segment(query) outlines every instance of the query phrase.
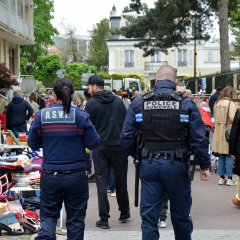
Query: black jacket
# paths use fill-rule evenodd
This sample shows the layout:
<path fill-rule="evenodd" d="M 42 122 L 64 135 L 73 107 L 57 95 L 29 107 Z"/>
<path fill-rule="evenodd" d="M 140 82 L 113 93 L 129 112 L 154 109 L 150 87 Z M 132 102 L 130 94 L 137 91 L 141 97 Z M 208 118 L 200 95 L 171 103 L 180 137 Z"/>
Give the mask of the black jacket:
<path fill-rule="evenodd" d="M 218 98 L 219 98 L 220 94 L 220 93 L 217 92 L 213 95 L 212 95 L 209 101 L 209 105 L 211 109 L 211 114 L 214 115 L 214 105 Z"/>
<path fill-rule="evenodd" d="M 25 100 L 20 97 L 14 97 L 12 101 L 9 104 L 7 110 L 7 118 L 10 118 L 12 127 L 13 126 L 19 126 L 23 124 L 30 118 L 33 113 L 33 110 L 30 104 Z M 28 111 L 28 113 L 26 116 L 26 111 Z"/>
<path fill-rule="evenodd" d="M 229 154 L 235 156 L 235 172 L 239 177 L 240 175 L 240 109 L 238 109 L 235 115 L 235 117 L 232 125 L 230 137 L 229 144 Z"/>
<path fill-rule="evenodd" d="M 122 128 L 127 112 L 127 110 L 123 102 L 119 97 L 114 95 L 109 91 L 103 90 L 98 92 L 93 95 L 92 99 L 87 102 L 85 110 L 89 113 L 89 117 L 91 121 L 95 127 L 97 132 L 101 138 L 101 142 L 99 146 L 103 146 L 120 145 L 119 141 Z"/>

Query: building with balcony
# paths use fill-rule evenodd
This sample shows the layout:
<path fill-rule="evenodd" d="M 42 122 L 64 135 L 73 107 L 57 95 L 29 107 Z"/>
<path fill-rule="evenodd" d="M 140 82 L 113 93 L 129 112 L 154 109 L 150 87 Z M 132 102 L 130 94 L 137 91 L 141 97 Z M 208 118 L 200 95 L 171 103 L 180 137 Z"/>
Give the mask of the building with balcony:
<path fill-rule="evenodd" d="M 0 0 L 0 62 L 6 62 L 7 66 L 12 72 L 14 78 L 19 78 L 20 72 L 20 45 L 29 45 L 34 44 L 34 38 L 33 15 L 33 0 Z"/>
<path fill-rule="evenodd" d="M 155 86 L 155 78 L 157 70 L 164 65 L 171 65 L 176 69 L 178 78 L 180 79 L 187 75 L 189 77 L 194 76 L 194 41 L 192 40 L 185 45 L 175 48 L 168 49 L 168 53 L 158 52 L 153 55 L 154 56 L 143 57 L 144 51 L 133 46 L 139 41 L 136 39 L 128 39 L 122 36 L 110 34 L 109 40 L 107 40 L 107 44 L 109 51 L 109 74 L 122 74 L 126 75 L 131 74 L 136 74 L 145 77 L 148 83 L 148 88 L 151 89 Z M 220 71 L 221 67 L 220 60 L 220 43 L 209 43 L 203 40 L 197 40 L 196 49 L 196 68 L 197 76 L 205 75 Z M 128 26 L 131 22 L 124 18 L 122 13 L 118 14 L 114 6 L 110 14 L 110 29 L 115 30 L 116 28 L 120 28 L 124 26 Z M 239 68 L 239 61 L 231 61 L 231 68 Z M 124 15 L 130 15 L 134 17 L 141 17 L 141 15 L 134 12 L 124 13 Z M 189 32 L 189 39 L 193 38 Z"/>

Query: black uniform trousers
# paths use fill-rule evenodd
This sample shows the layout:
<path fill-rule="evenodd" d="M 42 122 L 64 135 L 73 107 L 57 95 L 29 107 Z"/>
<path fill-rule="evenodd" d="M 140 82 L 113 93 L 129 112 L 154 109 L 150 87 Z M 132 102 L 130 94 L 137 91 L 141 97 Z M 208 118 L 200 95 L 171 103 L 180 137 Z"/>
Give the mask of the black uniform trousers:
<path fill-rule="evenodd" d="M 120 213 L 126 213 L 130 211 L 129 204 L 129 200 L 127 188 L 127 180 L 128 162 L 127 157 L 124 151 L 120 146 L 116 145 L 117 146 L 108 146 L 100 147 L 96 148 L 93 152 L 93 159 L 94 163 L 95 175 L 97 187 L 98 196 L 99 214 L 100 218 L 106 220 L 110 217 L 109 212 L 110 208 L 108 199 L 107 195 L 107 191 L 109 180 L 109 174 L 110 166 L 113 166 L 115 178 L 116 190 L 116 196 Z"/>

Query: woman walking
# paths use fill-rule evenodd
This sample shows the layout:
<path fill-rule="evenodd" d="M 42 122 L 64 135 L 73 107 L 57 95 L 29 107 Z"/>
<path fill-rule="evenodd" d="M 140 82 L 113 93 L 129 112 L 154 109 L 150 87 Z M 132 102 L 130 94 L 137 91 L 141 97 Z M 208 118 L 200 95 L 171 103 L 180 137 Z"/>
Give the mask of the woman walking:
<path fill-rule="evenodd" d="M 234 160 L 229 153 L 229 144 L 226 140 L 225 131 L 232 128 L 232 124 L 236 113 L 236 108 L 234 103 L 234 99 L 236 96 L 236 91 L 232 86 L 228 86 L 224 88 L 214 106 L 214 110 L 215 130 L 213 141 L 213 147 L 212 151 L 219 154 L 218 167 L 218 173 L 220 177 L 218 184 L 223 185 L 227 184 L 229 186 L 236 185 L 236 180 L 232 179 L 233 168 Z M 228 180 L 225 179 L 225 166 L 226 168 L 226 175 L 228 178 Z M 227 121 L 227 126 L 225 125 Z"/>
<path fill-rule="evenodd" d="M 75 91 L 73 97 L 73 102 L 76 106 L 77 107 L 81 109 L 85 110 L 85 107 L 87 102 L 85 98 L 84 94 L 79 91 Z"/>
<path fill-rule="evenodd" d="M 40 183 L 41 192 L 40 197 L 40 210 L 41 228 L 35 240 L 56 240 L 55 232 L 58 218 L 60 217 L 60 211 L 62 207 L 62 202 L 64 201 L 67 214 L 66 226 L 67 228 L 67 239 L 72 240 L 83 240 L 85 224 L 84 221 L 86 214 L 86 208 L 89 195 L 87 177 L 85 173 L 86 159 L 86 153 L 85 148 L 94 149 L 100 144 L 100 138 L 90 120 L 87 113 L 80 109 L 71 106 L 71 101 L 74 91 L 72 82 L 68 79 L 64 78 L 58 78 L 55 82 L 53 88 L 53 95 L 55 99 L 55 103 L 51 106 L 38 111 L 35 116 L 35 120 L 29 134 L 28 140 L 28 144 L 33 150 L 43 148 L 43 162 L 42 166 L 43 170 Z"/>

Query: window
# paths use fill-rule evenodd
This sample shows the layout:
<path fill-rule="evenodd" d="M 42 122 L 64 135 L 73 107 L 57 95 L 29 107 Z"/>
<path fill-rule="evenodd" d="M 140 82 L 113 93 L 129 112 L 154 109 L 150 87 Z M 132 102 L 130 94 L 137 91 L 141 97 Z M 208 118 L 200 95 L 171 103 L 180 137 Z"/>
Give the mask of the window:
<path fill-rule="evenodd" d="M 13 75 L 14 73 L 14 50 L 13 49 L 9 49 L 9 68 L 12 72 Z"/>
<path fill-rule="evenodd" d="M 126 21 L 128 22 L 125 22 L 125 25 L 126 27 L 131 25 L 134 24 L 130 21 Z"/>
<path fill-rule="evenodd" d="M 125 68 L 129 68 L 134 67 L 134 51 L 132 50 L 127 50 L 129 51 L 125 51 Z"/>
<path fill-rule="evenodd" d="M 178 67 L 186 67 L 188 66 L 187 57 L 187 50 L 178 50 Z"/>
<path fill-rule="evenodd" d="M 157 52 L 152 56 L 151 57 L 151 63 L 160 62 L 161 60 L 161 52 Z"/>
<path fill-rule="evenodd" d="M 214 52 L 210 51 L 208 53 L 208 62 L 213 62 L 213 53 Z"/>

